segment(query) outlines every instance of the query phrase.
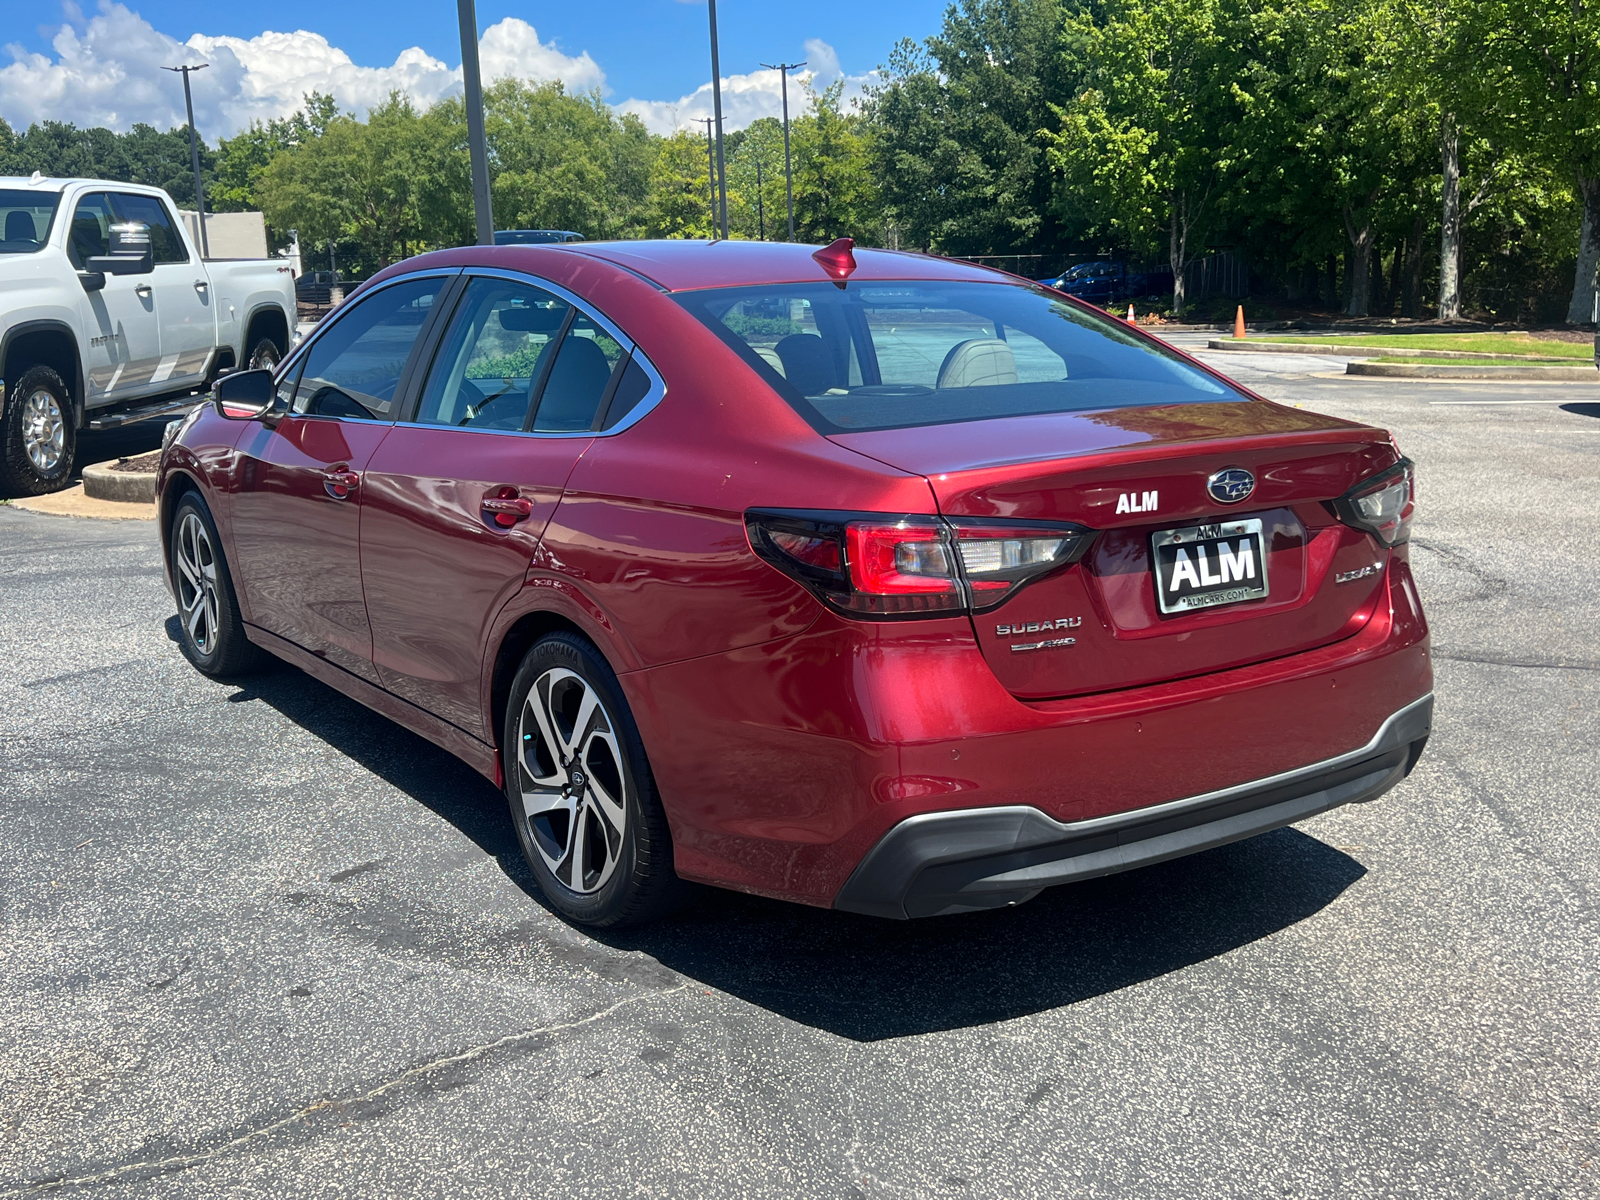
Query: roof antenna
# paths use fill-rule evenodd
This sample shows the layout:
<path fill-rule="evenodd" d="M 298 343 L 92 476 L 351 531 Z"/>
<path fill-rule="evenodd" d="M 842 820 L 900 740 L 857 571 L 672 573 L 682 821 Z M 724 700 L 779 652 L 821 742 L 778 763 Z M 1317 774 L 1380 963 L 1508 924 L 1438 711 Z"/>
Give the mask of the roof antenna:
<path fill-rule="evenodd" d="M 847 237 L 840 237 L 829 245 L 815 252 L 812 256 L 824 269 L 839 287 L 843 288 L 848 278 L 858 267 L 853 254 L 854 240 Z"/>
<path fill-rule="evenodd" d="M 40 170 L 35 170 L 32 174 L 29 181 L 30 186 L 38 183 L 42 181 L 42 176 Z"/>

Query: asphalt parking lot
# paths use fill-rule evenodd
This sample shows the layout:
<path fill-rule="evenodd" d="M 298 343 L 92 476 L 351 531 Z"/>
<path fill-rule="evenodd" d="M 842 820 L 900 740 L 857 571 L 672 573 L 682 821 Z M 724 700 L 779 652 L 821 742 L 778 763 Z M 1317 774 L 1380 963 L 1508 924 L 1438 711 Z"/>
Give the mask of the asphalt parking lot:
<path fill-rule="evenodd" d="M 1272 398 L 1391 427 L 1421 473 L 1413 558 L 1434 629 L 1438 706 L 1433 742 L 1412 778 L 1382 800 L 1173 864 L 1053 891 L 1017 910 L 902 925 L 711 892 L 675 924 L 596 939 L 565 925 L 539 904 L 496 790 L 441 751 L 286 666 L 241 686 L 207 682 L 180 657 L 150 525 L 0 513 L 0 1197 L 66 1191 L 108 1196 L 1183 1197 L 1575 1197 L 1600 1195 L 1600 584 L 1600 385 L 1466 384 L 1341 378 L 1336 360 L 1211 357 Z"/>

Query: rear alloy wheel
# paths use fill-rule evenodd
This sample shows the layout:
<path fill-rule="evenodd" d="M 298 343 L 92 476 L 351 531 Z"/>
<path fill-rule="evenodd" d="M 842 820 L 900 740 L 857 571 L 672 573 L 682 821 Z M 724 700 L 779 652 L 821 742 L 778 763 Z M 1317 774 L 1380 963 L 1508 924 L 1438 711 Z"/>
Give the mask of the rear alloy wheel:
<path fill-rule="evenodd" d="M 173 521 L 169 552 L 174 595 L 178 601 L 181 650 L 194 666 L 208 676 L 223 678 L 246 674 L 261 664 L 264 653 L 246 638 L 229 571 L 220 548 L 220 540 L 208 510 L 196 494 L 190 493 L 180 500 Z"/>
<path fill-rule="evenodd" d="M 656 918 L 669 910 L 682 888 L 673 871 L 670 836 L 636 728 L 613 674 L 593 646 L 568 633 L 542 639 L 529 653 L 512 684 L 505 729 L 507 798 L 523 851 L 548 901 L 563 915 L 577 923 L 612 928 Z"/>
<path fill-rule="evenodd" d="M 48 367 L 37 366 L 25 371 L 6 399 L 3 426 L 4 445 L 0 449 L 0 483 L 10 494 L 39 495 L 64 488 L 71 478 L 75 454 L 75 429 L 69 392 L 57 372 Z"/>

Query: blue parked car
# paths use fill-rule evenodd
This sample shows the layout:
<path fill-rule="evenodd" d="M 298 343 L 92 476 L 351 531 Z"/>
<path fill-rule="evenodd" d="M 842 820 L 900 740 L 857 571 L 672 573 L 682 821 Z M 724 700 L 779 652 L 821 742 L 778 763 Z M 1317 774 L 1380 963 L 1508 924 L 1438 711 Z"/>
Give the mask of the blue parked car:
<path fill-rule="evenodd" d="M 1077 265 L 1058 277 L 1041 281 L 1046 285 L 1068 293 L 1087 302 L 1102 306 L 1137 297 L 1170 294 L 1174 286 L 1171 269 L 1162 267 L 1137 268 L 1113 261 L 1097 261 Z"/>
<path fill-rule="evenodd" d="M 586 240 L 582 234 L 571 231 L 549 230 L 502 230 L 495 233 L 493 242 L 497 245 L 545 244 L 554 243 L 576 242 Z"/>

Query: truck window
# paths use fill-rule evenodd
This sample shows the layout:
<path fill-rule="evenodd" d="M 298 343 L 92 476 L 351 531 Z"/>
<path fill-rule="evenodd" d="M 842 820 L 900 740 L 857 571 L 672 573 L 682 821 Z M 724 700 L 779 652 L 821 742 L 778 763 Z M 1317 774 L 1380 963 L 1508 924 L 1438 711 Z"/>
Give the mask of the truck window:
<path fill-rule="evenodd" d="M 184 263 L 189 261 L 189 255 L 170 215 L 161 201 L 151 196 L 127 193 L 116 193 L 115 204 L 121 220 L 141 222 L 149 226 L 154 263 L 158 265 L 169 263 Z"/>
<path fill-rule="evenodd" d="M 74 211 L 69 238 L 69 257 L 76 268 L 82 271 L 89 257 L 109 254 L 109 227 L 116 219 L 111 207 L 109 197 L 103 193 L 93 193 L 80 198 Z"/>
<path fill-rule="evenodd" d="M 0 189 L 0 254 L 34 253 L 43 248 L 48 239 L 60 198 L 60 193 L 45 193 L 24 189 Z"/>

